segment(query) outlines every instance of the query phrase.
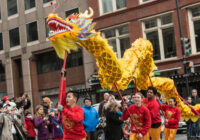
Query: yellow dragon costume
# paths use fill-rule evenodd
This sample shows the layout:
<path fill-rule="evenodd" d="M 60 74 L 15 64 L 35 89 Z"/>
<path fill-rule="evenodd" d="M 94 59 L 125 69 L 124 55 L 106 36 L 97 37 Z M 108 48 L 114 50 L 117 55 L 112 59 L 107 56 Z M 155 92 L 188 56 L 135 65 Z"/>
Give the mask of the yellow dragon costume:
<path fill-rule="evenodd" d="M 66 20 L 61 19 L 57 14 L 49 14 L 47 21 L 47 23 L 50 29 L 49 35 L 49 39 L 56 51 L 58 56 L 63 59 L 66 51 L 70 52 L 70 50 L 77 50 L 79 45 L 84 48 L 95 57 L 97 66 L 99 67 L 98 75 L 102 88 L 106 88 L 113 91 L 116 91 L 114 84 L 116 84 L 120 90 L 125 90 L 132 80 L 136 79 L 138 89 L 147 89 L 151 84 L 149 77 L 151 74 L 151 79 L 153 86 L 157 88 L 158 92 L 165 96 L 167 100 L 171 97 L 175 97 L 177 101 L 177 105 L 181 111 L 182 119 L 188 121 L 186 120 L 190 119 L 195 122 L 200 117 L 194 114 L 188 106 L 183 103 L 177 94 L 176 88 L 172 79 L 160 77 L 153 77 L 152 72 L 154 70 L 155 66 L 152 56 L 153 54 L 153 48 L 151 42 L 145 39 L 141 38 L 137 39 L 133 44 L 132 42 L 131 48 L 127 49 L 124 54 L 123 58 L 117 60 L 116 54 L 108 43 L 108 41 L 100 36 L 100 32 L 97 32 L 93 29 L 96 24 L 92 22 L 93 10 L 89 7 L 90 13 L 89 15 L 87 10 L 83 13 L 77 14 L 73 14 L 66 18 Z M 196 110 L 200 108 L 200 104 L 193 107 Z"/>

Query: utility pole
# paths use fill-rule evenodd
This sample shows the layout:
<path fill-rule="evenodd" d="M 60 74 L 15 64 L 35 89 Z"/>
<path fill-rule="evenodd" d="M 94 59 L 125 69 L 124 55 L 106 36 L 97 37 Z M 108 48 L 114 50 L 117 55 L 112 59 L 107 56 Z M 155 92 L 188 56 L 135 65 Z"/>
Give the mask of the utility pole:
<path fill-rule="evenodd" d="M 186 86 L 187 96 L 191 95 L 190 94 L 189 87 L 188 77 L 188 73 L 186 65 L 187 61 L 186 62 L 186 57 L 184 49 L 183 39 L 181 25 L 180 17 L 179 8 L 178 0 L 176 0 L 176 7 L 178 19 L 179 32 L 181 44 L 182 54 L 182 58 L 184 69 L 184 75 L 187 75 L 185 76 L 186 82 Z"/>

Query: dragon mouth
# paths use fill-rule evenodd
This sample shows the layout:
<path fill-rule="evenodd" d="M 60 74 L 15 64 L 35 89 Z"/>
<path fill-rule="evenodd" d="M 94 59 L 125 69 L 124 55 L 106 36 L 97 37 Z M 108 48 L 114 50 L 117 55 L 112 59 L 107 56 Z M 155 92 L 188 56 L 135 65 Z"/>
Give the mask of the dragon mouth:
<path fill-rule="evenodd" d="M 57 34 L 62 33 L 69 31 L 72 31 L 73 27 L 72 25 L 71 27 L 71 25 L 59 20 L 60 19 L 52 18 L 48 20 L 47 19 L 47 23 L 50 29 L 49 33 L 49 37 L 51 37 Z"/>

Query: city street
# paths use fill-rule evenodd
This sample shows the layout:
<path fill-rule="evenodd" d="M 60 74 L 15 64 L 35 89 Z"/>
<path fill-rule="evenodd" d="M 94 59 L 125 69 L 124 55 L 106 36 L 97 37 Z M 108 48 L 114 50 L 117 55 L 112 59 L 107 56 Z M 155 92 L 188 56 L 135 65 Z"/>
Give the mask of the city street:
<path fill-rule="evenodd" d="M 175 140 L 187 140 L 187 138 L 186 134 L 177 134 Z"/>

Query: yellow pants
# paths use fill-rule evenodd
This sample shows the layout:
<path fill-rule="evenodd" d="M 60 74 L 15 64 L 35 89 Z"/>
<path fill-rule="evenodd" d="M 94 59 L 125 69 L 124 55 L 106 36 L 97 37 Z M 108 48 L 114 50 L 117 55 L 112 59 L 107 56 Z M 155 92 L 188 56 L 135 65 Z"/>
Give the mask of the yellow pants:
<path fill-rule="evenodd" d="M 176 132 L 177 134 L 177 129 L 174 129 L 164 128 L 164 134 L 165 140 L 175 140 Z"/>
<path fill-rule="evenodd" d="M 160 140 L 161 128 L 162 125 L 159 126 L 161 127 L 155 128 L 150 128 L 149 133 L 150 138 L 151 136 L 151 140 Z"/>
<path fill-rule="evenodd" d="M 144 136 L 142 137 L 144 138 L 139 138 L 138 133 L 131 133 L 129 137 L 129 140 L 149 140 L 149 133 L 148 133 Z"/>

